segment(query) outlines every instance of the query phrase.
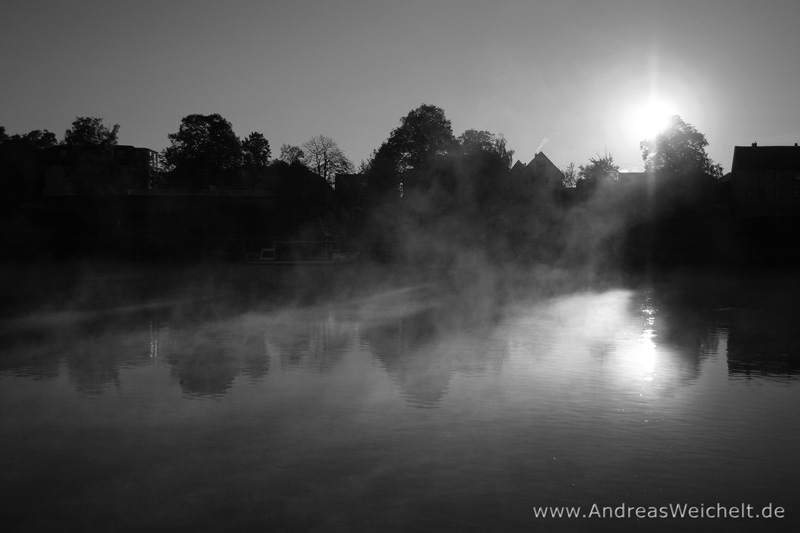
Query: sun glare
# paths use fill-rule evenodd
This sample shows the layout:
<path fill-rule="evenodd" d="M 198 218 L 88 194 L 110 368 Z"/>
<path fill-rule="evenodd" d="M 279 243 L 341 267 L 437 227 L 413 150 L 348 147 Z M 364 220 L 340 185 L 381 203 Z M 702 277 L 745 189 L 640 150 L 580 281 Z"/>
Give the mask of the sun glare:
<path fill-rule="evenodd" d="M 638 140 L 651 139 L 667 127 L 670 119 L 676 112 L 674 105 L 664 100 L 654 98 L 631 108 L 628 114 L 626 122 L 627 128 Z"/>

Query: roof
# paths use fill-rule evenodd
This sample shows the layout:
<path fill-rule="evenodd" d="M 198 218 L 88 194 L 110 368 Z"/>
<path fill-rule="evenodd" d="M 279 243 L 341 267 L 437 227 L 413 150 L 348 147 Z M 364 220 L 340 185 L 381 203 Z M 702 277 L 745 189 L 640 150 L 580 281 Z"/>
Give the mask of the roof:
<path fill-rule="evenodd" d="M 534 157 L 528 164 L 528 166 L 536 166 L 538 167 L 549 166 L 553 167 L 557 169 L 557 168 L 542 151 L 536 153 Z"/>
<path fill-rule="evenodd" d="M 734 151 L 732 167 L 732 171 L 753 170 L 772 170 L 793 169 L 800 170 L 800 147 L 795 146 L 738 146 L 734 147 Z"/>

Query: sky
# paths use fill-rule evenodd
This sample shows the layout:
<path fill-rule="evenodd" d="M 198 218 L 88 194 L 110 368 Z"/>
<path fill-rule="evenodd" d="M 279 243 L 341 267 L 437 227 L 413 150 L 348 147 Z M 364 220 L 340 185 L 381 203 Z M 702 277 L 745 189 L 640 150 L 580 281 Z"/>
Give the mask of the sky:
<path fill-rule="evenodd" d="M 76 116 L 102 117 L 107 125 L 120 124 L 119 143 L 161 150 L 169 145 L 168 134 L 177 132 L 182 118 L 190 114 L 222 114 L 241 138 L 255 131 L 265 134 L 275 157 L 282 143 L 298 145 L 321 133 L 334 139 L 356 165 L 384 142 L 403 116 L 423 103 L 442 107 L 457 136 L 471 128 L 504 135 L 516 158 L 527 162 L 541 149 L 560 169 L 609 152 L 623 170 L 641 170 L 642 111 L 649 102 L 661 102 L 657 109 L 678 115 L 707 136 L 709 156 L 729 171 L 735 145 L 800 143 L 799 1 L 795 0 L 594 1 L 470 0 L 322 0 L 222 1 L 202 0 L 70 1 L 2 0 L 0 7 L 0 124 L 11 134 L 46 128 L 61 138 Z"/>

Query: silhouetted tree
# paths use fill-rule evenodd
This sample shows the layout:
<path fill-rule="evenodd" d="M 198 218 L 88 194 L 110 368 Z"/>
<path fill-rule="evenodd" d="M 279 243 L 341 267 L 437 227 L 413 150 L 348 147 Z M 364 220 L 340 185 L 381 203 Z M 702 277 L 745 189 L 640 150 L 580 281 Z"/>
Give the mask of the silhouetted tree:
<path fill-rule="evenodd" d="M 645 140 L 640 143 L 646 170 L 650 172 L 681 176 L 704 174 L 719 179 L 722 175 L 722 167 L 711 160 L 705 149 L 708 143 L 704 135 L 693 126 L 683 121 L 679 116 L 675 114 L 671 119 L 668 127 L 656 136 L 654 140 Z"/>
<path fill-rule="evenodd" d="M 193 114 L 183 118 L 178 132 L 167 136 L 172 144 L 164 150 L 163 154 L 167 169 L 172 172 L 172 180 L 173 184 L 195 188 L 204 188 L 208 186 L 224 186 L 230 181 L 231 177 L 242 165 L 242 144 L 233 131 L 231 123 L 218 114 L 205 115 Z"/>
<path fill-rule="evenodd" d="M 441 108 L 431 105 L 424 104 L 401 119 L 401 125 L 392 132 L 387 142 L 393 149 L 393 155 L 398 158 L 399 170 L 404 171 L 422 167 L 433 156 L 446 154 L 455 145 L 451 123 L 445 116 L 444 112 Z"/>
<path fill-rule="evenodd" d="M 57 142 L 55 134 L 46 130 L 34 130 L 26 134 L 15 134 L 10 136 L 5 133 L 5 128 L 0 127 L 0 177 L 2 178 L 4 191 L 3 200 L 13 204 L 21 197 L 34 197 L 42 193 L 42 185 L 43 165 L 46 158 L 45 149 L 55 146 Z"/>
<path fill-rule="evenodd" d="M 261 169 L 266 168 L 269 164 L 271 152 L 269 143 L 262 133 L 253 132 L 242 141 L 242 149 L 243 163 L 245 167 L 255 169 Z"/>
<path fill-rule="evenodd" d="M 57 139 L 55 134 L 47 130 L 33 130 L 26 134 L 17 134 L 10 136 L 3 134 L 5 138 L 0 140 L 0 145 L 9 148 L 17 148 L 44 149 L 52 147 L 57 144 Z"/>
<path fill-rule="evenodd" d="M 64 138 L 63 144 L 72 147 L 80 148 L 93 147 L 100 147 L 117 144 L 118 131 L 120 127 L 117 123 L 110 129 L 102 124 L 102 118 L 82 117 L 77 117 L 73 122 L 71 128 L 66 130 Z"/>
<path fill-rule="evenodd" d="M 618 180 L 619 170 L 619 166 L 614 163 L 612 154 L 605 153 L 604 155 L 595 157 L 590 159 L 588 164 L 579 166 L 578 176 L 582 180 L 586 180 L 593 185 L 603 180 L 614 181 Z"/>
<path fill-rule="evenodd" d="M 304 152 L 300 147 L 284 143 L 281 147 L 279 157 L 276 159 L 290 165 L 293 163 L 298 162 L 302 160 L 304 156 Z"/>
<path fill-rule="evenodd" d="M 351 161 L 347 158 L 334 140 L 323 135 L 319 135 L 303 143 L 302 149 L 304 154 L 303 159 L 306 166 L 333 186 L 335 183 L 335 176 L 339 173 L 348 173 L 353 172 L 354 167 Z"/>
<path fill-rule="evenodd" d="M 394 129 L 387 140 L 373 153 L 369 165 L 370 185 L 380 191 L 387 192 L 392 191 L 401 192 L 403 185 L 402 175 L 410 171 L 422 171 L 426 165 L 431 163 L 433 158 L 447 153 L 458 145 L 453 135 L 451 123 L 446 117 L 442 109 L 433 105 L 424 104 L 401 119 L 400 126 Z"/>
<path fill-rule="evenodd" d="M 562 171 L 564 176 L 562 184 L 566 188 L 574 188 L 576 185 L 579 178 L 579 172 L 576 168 L 574 163 L 570 162 Z"/>
<path fill-rule="evenodd" d="M 481 131 L 470 129 L 464 132 L 458 139 L 463 153 L 467 155 L 487 154 L 496 157 L 504 164 L 506 168 L 510 168 L 513 160 L 514 151 L 506 148 L 506 139 L 501 135 L 494 135 L 487 131 Z"/>

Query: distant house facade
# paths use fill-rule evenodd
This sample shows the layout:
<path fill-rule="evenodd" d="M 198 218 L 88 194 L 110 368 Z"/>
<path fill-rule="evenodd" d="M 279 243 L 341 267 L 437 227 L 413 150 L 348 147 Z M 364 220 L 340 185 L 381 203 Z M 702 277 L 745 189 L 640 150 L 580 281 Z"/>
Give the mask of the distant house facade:
<path fill-rule="evenodd" d="M 543 152 L 538 152 L 528 164 L 524 164 L 519 161 L 511 168 L 511 174 L 512 178 L 518 181 L 523 191 L 554 191 L 563 188 L 564 175 Z"/>
<path fill-rule="evenodd" d="M 733 203 L 737 215 L 743 217 L 800 216 L 800 147 L 796 144 L 792 146 L 759 146 L 755 142 L 750 146 L 735 146 L 730 177 Z"/>
<path fill-rule="evenodd" d="M 128 190 L 148 189 L 150 178 L 159 168 L 158 153 L 150 149 L 124 145 L 110 145 L 96 148 L 80 148 L 64 146 L 58 146 L 48 149 L 44 173 L 44 195 L 51 196 L 93 194 L 125 194 Z"/>

